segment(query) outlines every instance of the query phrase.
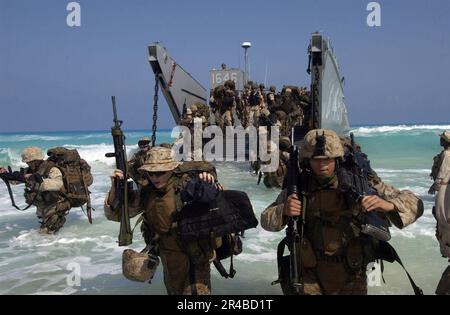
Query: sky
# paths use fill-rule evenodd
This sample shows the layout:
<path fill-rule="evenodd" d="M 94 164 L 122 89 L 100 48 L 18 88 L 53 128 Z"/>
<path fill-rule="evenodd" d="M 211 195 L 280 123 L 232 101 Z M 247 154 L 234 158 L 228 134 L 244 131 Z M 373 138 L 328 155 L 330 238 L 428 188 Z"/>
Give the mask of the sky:
<path fill-rule="evenodd" d="M 450 121 L 450 0 L 419 1 L 393 0 L 378 1 L 381 7 L 381 27 L 369 27 L 366 21 L 369 11 L 365 8 L 370 1 L 356 0 L 330 1 L 316 0 L 307 1 L 199 0 L 195 1 L 111 0 L 80 0 L 81 14 L 81 27 L 69 27 L 66 22 L 68 0 L 0 0 L 0 103 L 1 115 L 0 132 L 82 130 L 107 130 L 112 124 L 111 95 L 116 95 L 119 115 L 126 129 L 150 129 L 152 120 L 154 77 L 147 59 L 147 45 L 156 41 L 161 42 L 177 62 L 207 88 L 209 88 L 209 70 L 225 63 L 230 67 L 243 67 L 243 51 L 240 46 L 243 41 L 252 41 L 249 57 L 252 80 L 264 83 L 267 66 L 267 85 L 276 85 L 279 89 L 284 84 L 309 86 L 309 78 L 306 73 L 308 43 L 312 32 L 320 31 L 332 41 L 345 82 L 344 92 L 351 125 L 413 123 L 444 123 Z M 175 124 L 161 93 L 158 128 L 172 128 Z"/>

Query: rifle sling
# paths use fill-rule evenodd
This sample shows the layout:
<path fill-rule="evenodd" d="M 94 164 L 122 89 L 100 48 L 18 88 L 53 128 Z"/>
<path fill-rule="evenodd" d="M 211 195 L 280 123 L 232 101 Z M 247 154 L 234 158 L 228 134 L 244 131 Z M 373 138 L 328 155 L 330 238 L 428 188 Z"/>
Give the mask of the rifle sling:
<path fill-rule="evenodd" d="M 392 263 L 394 261 L 400 264 L 400 265 L 403 269 L 405 272 L 414 291 L 415 295 L 423 295 L 423 292 L 421 288 L 416 285 L 409 273 L 404 266 L 398 254 L 394 248 L 387 242 L 379 242 L 382 243 L 385 247 L 386 245 L 385 250 L 387 250 L 391 253 L 390 259 L 386 259 L 382 258 L 381 259 Z"/>
<path fill-rule="evenodd" d="M 13 207 L 20 211 L 24 211 L 28 209 L 32 206 L 36 199 L 38 194 L 36 194 L 32 202 L 27 206 L 23 209 L 20 208 L 16 205 L 14 197 L 12 191 L 9 181 L 2 178 L 8 190 L 8 191 L 11 201 Z"/>

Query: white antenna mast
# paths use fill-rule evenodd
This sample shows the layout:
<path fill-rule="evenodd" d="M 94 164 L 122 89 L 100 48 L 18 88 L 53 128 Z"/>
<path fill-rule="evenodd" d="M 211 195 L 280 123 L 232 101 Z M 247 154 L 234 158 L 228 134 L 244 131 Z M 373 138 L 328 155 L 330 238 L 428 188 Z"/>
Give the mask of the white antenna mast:
<path fill-rule="evenodd" d="M 266 60 L 265 73 L 264 86 L 267 87 L 267 83 L 268 69 L 268 59 L 266 56 Z"/>

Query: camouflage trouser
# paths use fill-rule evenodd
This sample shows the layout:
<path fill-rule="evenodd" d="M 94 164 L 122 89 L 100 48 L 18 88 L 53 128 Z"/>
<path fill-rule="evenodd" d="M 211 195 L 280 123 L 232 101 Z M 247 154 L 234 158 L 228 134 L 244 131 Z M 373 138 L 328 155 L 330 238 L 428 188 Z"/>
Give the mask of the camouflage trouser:
<path fill-rule="evenodd" d="M 450 266 L 448 266 L 444 272 L 437 287 L 436 292 L 437 295 L 450 295 Z"/>
<path fill-rule="evenodd" d="M 211 290 L 210 277 L 210 263 L 208 262 L 197 264 L 192 264 L 189 258 L 182 250 L 179 246 L 175 235 L 161 236 L 159 247 L 161 260 L 163 267 L 164 281 L 168 295 L 192 295 L 196 294 L 201 295 L 209 295 Z"/>
<path fill-rule="evenodd" d="M 228 110 L 222 113 L 218 110 L 215 113 L 215 123 L 222 129 L 227 126 L 232 126 L 233 124 L 233 116 L 231 110 Z"/>
<path fill-rule="evenodd" d="M 259 106 L 253 106 L 249 108 L 248 112 L 248 116 L 247 123 L 248 121 L 248 126 L 252 126 L 252 125 L 256 127 L 259 125 L 259 119 L 260 113 Z"/>
<path fill-rule="evenodd" d="M 349 276 L 346 272 L 340 272 L 318 277 L 318 272 L 316 268 L 304 269 L 303 276 L 303 290 L 296 292 L 286 283 L 282 284 L 283 293 L 287 295 L 320 295 L 324 294 L 329 295 L 367 295 L 367 280 L 365 275 L 359 275 L 361 276 L 353 275 Z M 340 285 L 344 280 L 346 284 Z M 322 281 L 319 280 L 320 277 Z"/>
<path fill-rule="evenodd" d="M 56 204 L 52 205 L 41 205 L 37 206 L 36 213 L 37 216 L 40 221 L 41 225 L 41 229 L 46 228 L 50 232 L 57 232 L 61 228 L 62 228 L 66 220 L 65 217 L 69 212 L 70 208 L 70 203 L 66 200 L 59 200 Z"/>

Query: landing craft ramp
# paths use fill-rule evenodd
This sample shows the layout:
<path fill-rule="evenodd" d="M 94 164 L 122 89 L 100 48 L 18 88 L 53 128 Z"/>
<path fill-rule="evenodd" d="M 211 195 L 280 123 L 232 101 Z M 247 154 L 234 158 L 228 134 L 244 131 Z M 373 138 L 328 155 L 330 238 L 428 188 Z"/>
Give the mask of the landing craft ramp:
<path fill-rule="evenodd" d="M 336 57 L 329 41 L 319 33 L 314 33 L 311 37 L 309 49 L 310 58 L 308 71 L 311 76 L 312 112 L 309 125 L 315 128 L 325 128 L 333 130 L 342 136 L 348 136 L 349 125 L 346 106 L 344 100 L 343 83 Z M 208 104 L 205 88 L 197 81 L 172 58 L 160 43 L 156 42 L 148 47 L 150 65 L 158 81 L 176 123 L 180 124 L 184 105 L 190 106 L 197 102 Z M 238 84 L 238 76 L 229 76 Z"/>
<path fill-rule="evenodd" d="M 311 85 L 313 93 L 313 102 L 314 110 L 318 118 L 315 125 L 321 128 L 333 130 L 341 136 L 347 136 L 350 129 L 348 120 L 347 111 L 344 99 L 343 84 L 343 79 L 340 75 L 339 66 L 335 55 L 329 40 L 325 38 L 319 33 L 313 33 L 309 49 L 310 55 L 310 64 L 309 71 L 311 75 Z"/>
<path fill-rule="evenodd" d="M 188 106 L 192 105 L 197 102 L 207 103 L 206 94 L 206 89 L 178 64 L 176 62 L 172 57 L 170 57 L 165 47 L 163 47 L 160 43 L 156 42 L 148 46 L 149 62 L 160 86 L 170 109 L 176 124 L 180 124 L 184 103 Z"/>

